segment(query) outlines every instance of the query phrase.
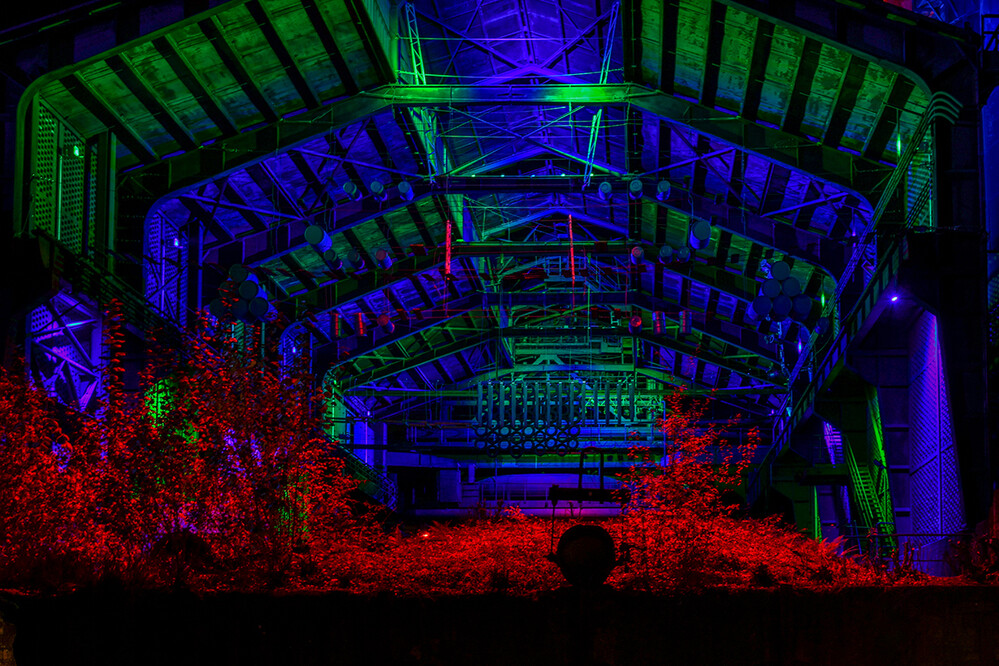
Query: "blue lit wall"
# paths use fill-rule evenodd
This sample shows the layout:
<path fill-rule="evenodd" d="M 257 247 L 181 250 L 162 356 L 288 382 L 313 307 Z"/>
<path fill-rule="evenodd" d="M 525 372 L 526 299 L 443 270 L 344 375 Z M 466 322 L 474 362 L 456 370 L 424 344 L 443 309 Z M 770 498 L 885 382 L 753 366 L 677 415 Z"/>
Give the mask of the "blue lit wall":
<path fill-rule="evenodd" d="M 984 208 L 990 243 L 989 265 L 988 267 L 990 280 L 988 297 L 990 309 L 999 303 L 999 254 L 995 254 L 999 247 L 999 88 L 992 95 L 983 110 L 983 156 Z M 997 2 L 994 12 L 999 13 L 999 2 Z"/>
<path fill-rule="evenodd" d="M 999 248 L 999 88 L 992 92 L 982 111 L 983 179 L 984 212 L 990 243 L 988 259 L 989 263 L 988 269 L 990 281 L 988 298 L 990 309 L 999 303 L 999 256 L 995 253 Z M 999 0 L 981 0 L 980 15 L 999 15 Z M 996 27 L 997 19 L 992 19 L 981 27 L 986 31 Z"/>
<path fill-rule="evenodd" d="M 920 316 L 910 334 L 910 429 L 909 433 L 910 451 L 911 525 L 913 533 L 929 535 L 954 534 L 965 527 L 962 493 L 947 387 L 943 368 L 936 316 L 927 312 Z M 947 544 L 946 536 L 924 536 L 913 539 L 913 543 L 921 548 L 922 559 L 942 559 L 933 555 L 941 555 Z M 926 564 L 929 573 L 950 573 L 942 562 Z"/>

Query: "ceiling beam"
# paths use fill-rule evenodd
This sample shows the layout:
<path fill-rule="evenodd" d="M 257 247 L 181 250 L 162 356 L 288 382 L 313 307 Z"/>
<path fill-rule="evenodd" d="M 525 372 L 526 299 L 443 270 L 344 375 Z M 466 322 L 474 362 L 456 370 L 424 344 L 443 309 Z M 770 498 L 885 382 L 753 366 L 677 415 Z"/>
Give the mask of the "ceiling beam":
<path fill-rule="evenodd" d="M 170 136 L 182 150 L 194 150 L 198 145 L 189 131 L 160 100 L 155 92 L 131 67 L 121 55 L 112 55 L 107 59 L 106 63 L 128 90 Z"/>
<path fill-rule="evenodd" d="M 760 19 L 756 27 L 754 43 L 746 90 L 743 98 L 742 111 L 741 115 L 749 121 L 755 121 L 758 117 L 764 83 L 766 82 L 766 68 L 769 61 L 775 27 L 773 23 Z"/>
<path fill-rule="evenodd" d="M 716 397 L 729 396 L 782 395 L 787 391 L 779 387 L 767 386 L 717 389 L 711 388 L 691 388 L 683 384 L 672 384 L 665 379 L 673 376 L 661 371 L 645 368 L 636 368 L 629 363 L 603 370 L 607 372 L 636 373 L 640 376 L 652 379 L 668 387 L 655 389 L 636 389 L 636 395 L 666 397 L 674 395 L 678 387 L 683 386 L 683 395 Z M 401 388 L 368 388 L 361 385 L 343 391 L 347 395 L 355 397 L 410 397 L 423 391 Z M 521 375 L 532 372 L 546 373 L 559 371 L 550 366 L 521 366 L 503 371 L 499 375 L 495 372 L 484 373 L 471 379 L 477 382 L 485 382 L 512 374 Z M 436 397 L 459 398 L 478 398 L 478 390 L 473 388 L 456 389 L 436 389 L 429 391 Z M 470 380 L 466 379 L 459 382 L 463 384 Z"/>
<path fill-rule="evenodd" d="M 705 68 L 703 82 L 701 88 L 701 103 L 708 107 L 714 107 L 716 103 L 722 54 L 725 35 L 726 17 L 728 7 L 722 3 L 710 1 L 709 22 Z M 670 46 L 664 45 L 662 50 L 666 50 Z"/>
<path fill-rule="evenodd" d="M 217 17 L 212 16 L 198 22 L 198 26 L 221 61 L 237 82 L 243 92 L 268 124 L 278 122 L 278 116 L 263 93 L 259 84 L 246 68 L 242 58 L 235 53 L 219 26 Z"/>
<path fill-rule="evenodd" d="M 327 292 L 323 294 L 298 294 L 314 306 L 323 303 L 343 304 L 340 298 L 357 299 L 361 291 L 379 289 L 409 276 L 443 266 L 446 249 L 438 247 L 427 250 L 426 254 L 403 259 L 387 271 L 370 271 L 353 275 L 353 281 L 339 281 L 320 287 Z M 757 282 L 753 279 L 698 262 L 672 263 L 670 269 L 674 272 L 711 287 L 719 289 L 743 301 L 750 301 L 756 296 Z M 455 243 L 452 247 L 452 262 L 462 257 L 545 256 L 568 255 L 568 243 L 508 243 L 483 241 L 470 243 Z M 574 251 L 577 258 L 606 256 L 625 257 L 636 246 L 644 248 L 646 256 L 655 256 L 656 248 L 647 244 L 626 241 L 618 242 L 583 241 L 574 243 Z M 336 296 L 345 292 L 351 296 Z"/>
<path fill-rule="evenodd" d="M 829 145 L 839 145 L 857 102 L 860 90 L 866 78 L 866 73 L 869 63 L 866 59 L 856 56 L 851 56 L 844 78 L 837 93 L 836 99 L 833 106 L 833 111 L 822 138 L 823 142 Z"/>
<path fill-rule="evenodd" d="M 783 130 L 795 135 L 800 134 L 803 120 L 812 91 L 813 83 L 818 67 L 822 46 L 822 42 L 809 37 L 804 40 L 802 51 L 799 57 L 798 66 L 791 92 L 791 97 L 786 108 L 782 126 Z"/>
<path fill-rule="evenodd" d="M 346 94 L 353 95 L 358 92 L 358 87 L 353 75 L 322 13 L 317 6 L 315 0 L 300 0 L 312 27 L 318 37 L 338 76 Z"/>
<path fill-rule="evenodd" d="M 156 37 L 152 42 L 153 47 L 160 57 L 164 59 L 173 73 L 193 96 L 201 109 L 216 126 L 223 137 L 228 137 L 236 134 L 238 130 L 233 120 L 220 104 L 215 100 L 198 78 L 167 36 Z"/>
<path fill-rule="evenodd" d="M 301 72 L 297 63 L 275 28 L 267 11 L 259 0 L 248 0 L 245 6 L 261 31 L 302 101 L 303 106 L 310 109 L 320 106 L 320 101 L 315 91 L 309 84 Z"/>
<path fill-rule="evenodd" d="M 130 129 L 103 99 L 99 97 L 89 84 L 77 72 L 63 77 L 59 81 L 76 100 L 108 129 L 113 132 L 115 136 L 132 154 L 141 163 L 157 163 L 159 157 L 148 143 Z"/>
<path fill-rule="evenodd" d="M 377 72 L 379 81 L 388 82 L 396 80 L 395 74 L 389 62 L 387 55 L 382 47 L 370 15 L 366 7 L 371 6 L 377 9 L 381 5 L 377 3 L 369 3 L 362 0 L 342 0 L 348 12 L 349 22 L 358 33 L 364 51 Z"/>
<path fill-rule="evenodd" d="M 704 349 L 695 338 L 687 339 L 643 332 L 631 334 L 626 327 L 590 326 L 569 329 L 548 327 L 534 328 L 513 327 L 482 330 L 476 337 L 481 341 L 523 337 L 540 339 L 577 337 L 582 338 L 607 336 L 620 337 L 630 336 L 731 371 L 756 381 L 772 385 L 779 384 L 766 372 L 776 364 L 770 360 L 766 367 L 734 362 L 726 356 Z M 362 336 L 354 335 L 351 344 L 343 340 L 330 343 L 342 351 L 329 363 L 330 369 L 343 366 L 406 339 L 423 331 L 443 325 L 460 316 L 477 311 L 488 313 L 488 300 L 478 293 L 457 300 L 432 310 L 422 311 L 419 318 L 410 316 L 403 322 L 398 316 L 394 318 L 395 332 L 383 335 L 379 329 L 374 329 Z M 380 367 L 378 371 L 397 366 L 400 372 L 411 370 L 408 360 Z M 333 355 L 321 352 L 321 358 L 329 359 Z M 397 373 L 393 372 L 388 375 L 381 374 L 380 379 Z M 325 372 L 320 366 L 317 370 Z M 439 348 L 446 349 L 448 344 Z"/>
<path fill-rule="evenodd" d="M 885 102 L 880 108 L 879 116 L 868 137 L 863 152 L 864 157 L 873 160 L 880 160 L 884 152 L 889 149 L 888 144 L 898 124 L 900 110 L 907 108 L 907 102 L 915 88 L 913 81 L 903 76 L 897 75 Z M 897 162 L 905 148 L 903 143 L 900 150 L 891 150 L 895 155 L 894 159 Z"/>
<path fill-rule="evenodd" d="M 694 218 L 711 221 L 714 226 L 820 268 L 831 276 L 839 275 L 845 262 L 843 246 L 839 242 L 807 229 L 797 229 L 792 225 L 775 221 L 713 197 L 698 194 L 676 187 L 665 201 L 659 202 L 648 196 L 643 200 L 688 215 L 693 212 Z M 331 233 L 346 231 L 372 220 L 376 220 L 389 213 L 414 204 L 426 197 L 447 192 L 467 195 L 498 192 L 522 192 L 526 190 L 575 193 L 572 179 L 559 177 L 495 176 L 440 177 L 435 188 L 418 187 L 413 201 L 395 201 L 387 204 L 364 199 L 356 213 L 340 216 L 335 229 Z M 292 238 L 288 246 L 276 252 L 268 250 L 248 259 L 253 263 L 259 263 L 284 253 L 305 249 L 304 230 Z M 575 215 L 580 220 L 585 219 L 576 211 L 564 207 L 536 214 L 541 215 L 557 212 Z M 221 244 L 211 244 L 206 250 L 222 250 Z M 249 236 L 238 236 L 234 242 L 245 242 Z"/>
<path fill-rule="evenodd" d="M 951 25 L 906 11 L 887 3 L 861 3 L 831 2 L 824 0 L 801 0 L 796 12 L 787 12 L 782 0 L 714 0 L 760 17 L 761 29 L 767 24 L 783 26 L 841 50 L 872 60 L 893 71 L 899 71 L 929 94 L 929 90 L 950 92 L 964 105 L 974 105 L 975 86 L 968 86 L 964 77 L 977 67 L 976 40 L 973 30 Z"/>
<path fill-rule="evenodd" d="M 487 335 L 471 335 L 458 338 L 455 342 L 441 345 L 401 361 L 398 361 L 364 371 L 356 375 L 343 378 L 340 383 L 345 389 L 355 385 L 377 382 L 401 373 L 410 371 L 437 360 L 446 357 L 480 346 L 493 340 L 497 336 Z"/>
<path fill-rule="evenodd" d="M 604 107 L 629 104 L 732 146 L 742 147 L 771 161 L 802 171 L 851 191 L 869 202 L 878 200 L 877 188 L 884 168 L 860 169 L 855 168 L 856 156 L 759 124 L 636 84 L 568 84 L 468 86 L 411 86 L 394 84 L 383 86 L 286 119 L 278 120 L 258 130 L 237 135 L 151 165 L 121 174 L 122 186 L 128 187 L 133 180 L 150 205 L 169 194 L 194 187 L 221 174 L 242 168 L 329 132 L 333 128 L 351 124 L 393 106 L 424 107 L 519 105 L 547 105 Z"/>

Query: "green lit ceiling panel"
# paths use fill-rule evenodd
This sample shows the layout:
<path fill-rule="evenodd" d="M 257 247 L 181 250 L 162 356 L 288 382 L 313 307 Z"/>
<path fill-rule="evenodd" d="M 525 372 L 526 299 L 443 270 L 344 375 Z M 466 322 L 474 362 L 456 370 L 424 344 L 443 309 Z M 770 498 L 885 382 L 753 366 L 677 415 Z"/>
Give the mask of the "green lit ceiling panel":
<path fill-rule="evenodd" d="M 146 36 L 51 75 L 59 80 L 40 86 L 39 97 L 88 137 L 110 128 L 119 138 L 119 165 L 125 168 L 158 159 L 296 112 L 317 107 L 322 102 L 384 83 L 373 61 L 382 46 L 363 43 L 356 8 L 349 10 L 344 0 L 251 0 L 236 2 Z"/>
<path fill-rule="evenodd" d="M 281 40 L 300 70 L 310 89 L 323 100 L 344 94 L 346 90 L 328 54 L 309 19 L 305 9 L 299 0 L 272 0 L 262 5 Z"/>
<path fill-rule="evenodd" d="M 172 33 L 171 37 L 195 77 L 237 126 L 249 126 L 264 121 L 263 112 L 252 102 L 244 87 L 248 82 L 241 81 L 226 63 L 209 38 L 197 23 L 181 28 Z M 218 25 L 213 19 L 206 19 L 213 24 Z"/>
<path fill-rule="evenodd" d="M 147 108 L 127 87 L 105 62 L 97 62 L 79 71 L 78 75 L 88 89 L 98 96 L 111 115 L 118 120 L 128 119 L 127 123 L 132 133 L 148 146 L 163 153 L 171 152 L 177 149 L 177 145 Z"/>
<path fill-rule="evenodd" d="M 43 87 L 39 93 L 39 98 L 57 113 L 61 118 L 81 135 L 87 137 L 97 134 L 106 129 L 105 125 L 75 98 L 60 81 L 53 81 Z"/>
<path fill-rule="evenodd" d="M 802 122 L 801 130 L 806 136 L 818 137 L 822 136 L 832 117 L 838 97 L 844 83 L 847 70 L 851 57 L 849 53 L 822 43 L 816 72 L 811 87 Z"/>
<path fill-rule="evenodd" d="M 672 27 L 664 33 L 664 22 L 675 25 L 668 12 L 667 2 L 663 1 L 658 3 L 646 2 L 638 3 L 638 9 L 641 13 L 640 23 L 641 31 L 635 38 L 641 40 L 640 59 L 641 81 L 654 86 L 663 87 L 661 62 L 661 55 L 667 48 L 671 51 L 675 49 L 673 41 L 674 37 Z"/>
<path fill-rule="evenodd" d="M 272 46 L 245 6 L 238 6 L 218 17 L 217 23 L 224 39 L 228 42 L 245 69 L 250 79 L 262 93 L 279 117 L 302 106 L 301 97 L 288 77 Z"/>
<path fill-rule="evenodd" d="M 846 147 L 858 151 L 862 150 L 875 127 L 897 74 L 881 67 L 874 63 L 870 63 L 867 68 L 864 82 L 860 90 L 857 101 L 846 127 L 842 143 Z"/>
<path fill-rule="evenodd" d="M 702 88 L 704 70 L 708 44 L 709 13 L 705 2 L 701 0 L 680 0 L 678 7 L 676 30 L 676 54 L 674 80 L 677 93 L 699 99 Z"/>
<path fill-rule="evenodd" d="M 804 35 L 777 24 L 774 30 L 772 43 L 763 86 L 759 110 L 759 118 L 774 125 L 781 125 L 789 105 L 797 71 L 802 61 L 802 53 L 805 41 Z"/>
<path fill-rule="evenodd" d="M 716 106 L 738 113 L 741 109 L 750 74 L 749 70 L 753 54 L 754 37 L 759 21 L 755 16 L 735 10 L 730 7 L 726 13 L 724 34 L 725 38 L 721 48 L 721 58 L 718 81 L 718 93 L 716 97 Z"/>
<path fill-rule="evenodd" d="M 896 86 L 896 74 L 871 59 L 865 59 L 831 43 L 817 41 L 797 29 L 765 20 L 729 3 L 722 5 L 712 0 L 681 0 L 669 2 L 650 1 L 638 3 L 642 13 L 639 36 L 640 78 L 675 94 L 729 111 L 748 113 L 749 118 L 811 141 L 822 140 L 860 154 L 873 161 L 895 162 L 899 145 L 894 136 L 893 122 L 901 123 L 902 150 L 916 123 L 897 116 L 910 112 L 918 119 L 928 101 L 924 92 L 906 78 L 901 86 Z M 717 82 L 713 84 L 706 74 L 717 67 Z M 754 60 L 762 64 L 761 71 L 751 72 Z M 878 122 L 891 115 L 890 122 L 878 129 Z M 751 97 L 755 104 L 748 111 L 743 107 Z M 873 135 L 878 146 L 868 145 Z M 722 29 L 711 22 L 723 21 Z"/>
<path fill-rule="evenodd" d="M 152 42 L 139 42 L 129 49 L 123 60 L 133 69 L 140 80 L 144 81 L 151 92 L 156 98 L 194 137 L 199 143 L 220 136 L 219 128 L 198 103 L 197 99 L 164 61 Z"/>

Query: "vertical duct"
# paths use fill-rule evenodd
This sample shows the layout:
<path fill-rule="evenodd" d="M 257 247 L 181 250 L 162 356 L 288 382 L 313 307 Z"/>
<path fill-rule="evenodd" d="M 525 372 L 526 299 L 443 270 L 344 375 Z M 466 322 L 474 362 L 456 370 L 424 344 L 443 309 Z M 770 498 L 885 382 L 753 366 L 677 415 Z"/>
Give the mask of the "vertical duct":
<path fill-rule="evenodd" d="M 558 412 L 557 417 L 560 424 L 564 418 L 563 391 L 563 383 L 560 381 L 557 386 L 557 408 Z"/>
<path fill-rule="evenodd" d="M 483 388 L 481 383 L 477 385 L 477 421 L 481 424 L 485 422 L 483 416 Z"/>
<path fill-rule="evenodd" d="M 533 387 L 533 420 L 535 424 L 541 421 L 541 412 L 540 407 L 541 403 L 540 396 L 540 384 L 534 382 Z"/>
<path fill-rule="evenodd" d="M 611 386 L 609 382 L 606 382 L 604 386 L 605 386 L 604 394 L 605 400 L 605 425 L 610 427 L 611 415 Z"/>
<path fill-rule="evenodd" d="M 511 424 L 515 423 L 517 419 L 517 407 L 516 403 L 517 389 L 518 388 L 517 384 L 510 382 L 509 387 L 509 402 L 510 406 L 509 411 Z"/>
<path fill-rule="evenodd" d="M 570 382 L 568 392 L 568 419 L 571 424 L 575 419 L 575 386 L 573 382 Z"/>
<path fill-rule="evenodd" d="M 502 381 L 496 385 L 498 392 L 499 414 L 499 421 L 501 426 L 505 424 L 506 420 L 506 399 L 504 387 L 504 383 Z"/>
<path fill-rule="evenodd" d="M 550 382 L 546 382 L 545 387 L 545 403 L 546 407 L 545 414 L 545 421 L 550 424 L 552 421 L 551 404 L 552 406 L 552 388 Z"/>

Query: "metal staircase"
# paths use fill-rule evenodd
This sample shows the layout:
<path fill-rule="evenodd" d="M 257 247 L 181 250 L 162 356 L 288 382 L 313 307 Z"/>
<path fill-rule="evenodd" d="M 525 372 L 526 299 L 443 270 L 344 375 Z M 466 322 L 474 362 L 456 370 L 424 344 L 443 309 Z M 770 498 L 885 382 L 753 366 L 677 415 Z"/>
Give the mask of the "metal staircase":
<path fill-rule="evenodd" d="M 336 457 L 344 462 L 344 470 L 360 482 L 359 489 L 392 511 L 396 510 L 398 502 L 398 490 L 396 485 L 388 476 L 369 465 L 349 450 L 343 447 L 327 435 L 323 434 L 324 439 L 330 444 L 332 451 Z"/>
<path fill-rule="evenodd" d="M 896 533 L 893 504 L 890 491 L 888 473 L 884 452 L 881 420 L 876 387 L 868 386 L 866 392 L 868 414 L 867 461 L 858 461 L 852 446 L 848 445 L 843 447 L 848 468 L 855 501 L 868 528 L 876 530 L 878 534 L 889 538 L 888 547 L 895 547 L 894 533 Z"/>

